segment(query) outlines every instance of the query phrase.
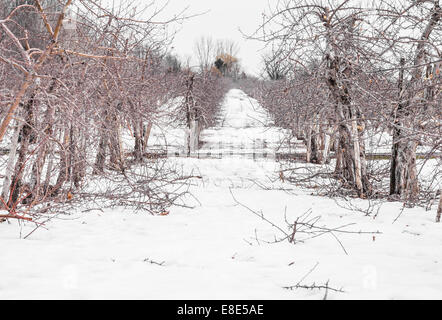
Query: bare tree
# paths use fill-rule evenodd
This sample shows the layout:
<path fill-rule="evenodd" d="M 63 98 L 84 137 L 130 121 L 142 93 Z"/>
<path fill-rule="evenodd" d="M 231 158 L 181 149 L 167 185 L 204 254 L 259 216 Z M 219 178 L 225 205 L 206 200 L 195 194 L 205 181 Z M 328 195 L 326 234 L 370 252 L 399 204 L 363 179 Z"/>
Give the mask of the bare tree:
<path fill-rule="evenodd" d="M 265 16 L 264 22 L 251 37 L 262 41 L 271 46 L 281 59 L 291 64 L 288 78 L 262 85 L 262 93 L 258 94 L 264 106 L 271 111 L 284 127 L 294 128 L 293 135 L 304 139 L 307 151 L 306 162 L 326 163 L 332 151 L 336 160 L 335 175 L 345 185 L 355 190 L 361 198 L 380 193 L 384 194 L 384 190 L 374 190 L 374 184 L 381 185 L 384 179 L 370 171 L 373 167 L 367 160 L 366 144 L 378 135 L 391 135 L 393 142 L 390 175 L 390 194 L 405 199 L 417 199 L 420 191 L 417 164 L 417 147 L 421 146 L 427 149 L 426 157 L 430 158 L 440 150 L 440 103 L 440 87 L 441 9 L 438 1 L 410 1 L 398 2 L 382 1 L 365 6 L 361 1 L 346 0 L 342 1 L 280 1 Z"/>
<path fill-rule="evenodd" d="M 200 138 L 200 134 L 203 128 L 213 125 L 215 117 L 218 112 L 222 99 L 227 91 L 228 87 L 227 81 L 212 70 L 200 73 L 194 73 L 189 70 L 184 80 L 185 86 L 185 90 L 183 93 L 184 98 L 182 106 L 184 110 L 186 117 L 185 121 L 187 129 L 186 136 L 186 152 L 189 157 L 199 149 Z"/>
<path fill-rule="evenodd" d="M 354 25 L 359 21 L 364 21 L 365 11 L 351 1 L 281 1 L 270 14 L 260 29 L 265 34 L 257 38 L 263 41 L 272 43 L 279 46 L 278 52 L 283 52 L 293 65 L 293 69 L 301 68 L 315 77 L 321 77 L 328 88 L 328 92 L 322 105 L 333 107 L 338 137 L 336 151 L 337 155 L 336 173 L 340 175 L 348 185 L 354 188 L 361 197 L 371 193 L 372 189 L 367 175 L 364 139 L 364 131 L 365 125 L 362 109 L 354 103 L 355 89 L 352 85 L 357 76 L 362 63 L 361 55 L 366 54 L 362 41 L 364 34 Z M 306 130 L 310 136 L 312 130 L 316 131 L 315 137 L 323 137 L 327 140 L 323 142 L 307 137 L 308 150 L 311 143 L 327 145 L 327 151 L 330 144 L 330 129 L 335 124 L 329 124 L 322 127 L 327 134 L 318 133 L 318 118 L 313 118 L 313 129 Z M 322 62 L 317 66 L 317 60 Z M 315 145 L 312 149 L 318 149 Z"/>
<path fill-rule="evenodd" d="M 154 9 L 151 4 L 135 8 L 130 1 L 114 7 L 107 7 L 105 2 L 84 0 L 59 2 L 33 0 L 20 3 L 16 6 L 4 8 L 6 13 L 0 17 L 0 89 L 2 93 L 0 97 L 1 114 L 0 139 L 10 143 L 8 160 L 6 166 L 1 201 L 8 218 L 32 219 L 31 213 L 50 209 L 40 204 L 48 201 L 55 203 L 65 203 L 73 200 L 74 194 L 86 197 L 82 190 L 91 179 L 114 179 L 118 173 L 125 183 L 135 185 L 133 179 L 139 179 L 139 173 L 131 168 L 132 164 L 141 161 L 140 167 L 149 167 L 150 180 L 146 184 L 154 183 L 155 179 L 162 179 L 161 185 L 185 181 L 176 176 L 175 172 L 142 160 L 146 149 L 150 128 L 161 105 L 181 92 L 180 69 L 171 70 L 164 62 L 169 40 L 166 26 L 187 17 L 179 15 L 166 22 L 155 21 L 163 8 Z M 167 197 L 162 187 L 148 189 L 143 196 L 163 198 L 152 202 L 149 211 L 164 210 L 164 206 L 175 201 L 177 197 Z M 135 143 L 134 153 L 126 152 L 123 143 L 122 134 L 128 131 L 134 133 Z M 63 27 L 68 20 L 65 13 L 75 5 L 75 22 Z M 24 18 L 30 11 L 36 23 L 29 24 Z M 144 20 L 140 14 L 150 9 L 150 15 Z M 100 195 L 109 198 L 108 190 Z M 92 172 L 99 173 L 98 177 L 91 177 Z M 130 159 L 133 154 L 135 162 Z"/>
<path fill-rule="evenodd" d="M 287 77 L 289 73 L 291 68 L 291 64 L 286 61 L 285 56 L 276 50 L 271 50 L 273 51 L 263 56 L 264 70 L 266 74 L 270 80 L 281 80 Z"/>
<path fill-rule="evenodd" d="M 416 198 L 419 192 L 419 184 L 416 163 L 416 150 L 423 137 L 422 132 L 425 126 L 431 125 L 427 117 L 433 113 L 434 103 L 436 96 L 431 88 L 436 77 L 434 60 L 441 60 L 440 48 L 442 44 L 441 39 L 441 26 L 442 10 L 438 0 L 432 1 L 407 1 L 394 4 L 383 2 L 379 10 L 379 19 L 385 27 L 381 31 L 379 36 L 385 44 L 385 54 L 392 52 L 394 56 L 399 57 L 399 65 L 394 66 L 398 71 L 398 85 L 399 95 L 393 118 L 394 124 L 390 186 L 390 194 L 411 198 Z M 407 32 L 403 32 L 406 28 Z"/>
<path fill-rule="evenodd" d="M 194 49 L 198 65 L 201 72 L 206 72 L 212 68 L 217 54 L 216 50 L 216 46 L 215 42 L 212 37 L 208 36 L 202 36 L 195 42 Z"/>

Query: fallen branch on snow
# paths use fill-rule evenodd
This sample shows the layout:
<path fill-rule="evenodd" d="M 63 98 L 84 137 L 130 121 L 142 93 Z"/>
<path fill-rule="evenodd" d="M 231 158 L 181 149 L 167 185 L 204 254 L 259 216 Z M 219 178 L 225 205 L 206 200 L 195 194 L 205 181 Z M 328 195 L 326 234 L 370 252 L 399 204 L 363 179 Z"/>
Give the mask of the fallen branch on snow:
<path fill-rule="evenodd" d="M 355 225 L 355 223 L 348 224 L 333 228 L 329 228 L 324 226 L 319 226 L 317 225 L 321 218 L 320 216 L 311 217 L 311 209 L 297 218 L 292 225 L 285 217 L 288 231 L 285 230 L 264 216 L 262 211 L 258 212 L 250 208 L 237 200 L 234 195 L 231 188 L 229 190 L 235 202 L 273 227 L 282 233 L 283 237 L 279 239 L 275 239 L 274 243 L 281 242 L 287 240 L 291 243 L 295 244 L 298 242 L 303 242 L 306 240 L 315 238 L 329 233 L 340 245 L 346 255 L 349 255 L 343 244 L 337 236 L 336 234 L 355 234 L 360 235 L 364 234 L 377 235 L 382 233 L 378 231 L 370 232 L 363 231 L 343 230 L 346 228 Z M 296 236 L 301 234 L 308 236 L 300 240 L 297 240 Z"/>

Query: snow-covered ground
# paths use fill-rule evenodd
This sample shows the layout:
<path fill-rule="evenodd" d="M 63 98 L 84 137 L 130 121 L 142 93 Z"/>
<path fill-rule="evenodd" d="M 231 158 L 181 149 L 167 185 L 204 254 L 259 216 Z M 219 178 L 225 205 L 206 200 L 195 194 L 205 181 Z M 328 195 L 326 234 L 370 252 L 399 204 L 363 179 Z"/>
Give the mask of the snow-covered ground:
<path fill-rule="evenodd" d="M 235 154 L 273 154 L 282 147 L 286 147 L 285 143 L 281 145 L 287 133 L 285 130 L 274 126 L 266 110 L 254 99 L 246 95 L 243 91 L 236 89 L 232 89 L 227 94 L 223 103 L 216 127 L 207 129 L 202 132 L 201 139 L 203 143 L 200 153 L 204 153 L 213 151 L 227 155 L 232 152 Z"/>
<path fill-rule="evenodd" d="M 301 143 L 289 145 L 284 139 L 289 134 L 286 130 L 274 126 L 266 110 L 254 99 L 246 95 L 242 90 L 232 89 L 227 93 L 218 116 L 216 127 L 205 129 L 201 134 L 202 146 L 194 156 L 203 158 L 209 155 L 220 158 L 225 156 L 230 157 L 233 152 L 233 157 L 239 156 L 261 157 L 264 153 L 269 158 L 274 157 L 275 153 L 282 150 L 293 152 L 301 152 L 305 150 Z M 164 106 L 164 111 L 155 121 L 148 144 L 155 150 L 167 150 L 168 154 L 173 156 L 177 153 L 182 156 L 186 155 L 185 148 L 185 127 L 183 123 L 170 122 L 170 114 L 176 114 L 181 99 L 177 99 Z M 125 140 L 126 148 L 132 148 L 133 139 L 127 131 Z"/>
<path fill-rule="evenodd" d="M 344 293 L 328 292 L 327 299 L 442 299 L 442 225 L 434 223 L 436 210 L 426 211 L 420 208 L 405 209 L 399 219 L 393 223 L 402 210 L 399 203 L 386 203 L 381 207 L 376 219 L 365 217 L 363 213 L 346 210 L 332 199 L 310 195 L 310 191 L 298 189 L 277 179 L 278 163 L 270 159 L 249 159 L 225 156 L 221 159 L 172 158 L 168 160 L 182 167 L 187 172 L 199 173 L 203 178 L 193 180 L 190 190 L 194 196 L 187 199 L 192 208 L 172 207 L 168 216 L 153 216 L 121 210 L 79 212 L 53 220 L 24 240 L 19 237 L 28 233 L 35 227 L 30 224 L 18 226 L 16 221 L 0 224 L 0 266 L 2 273 L 0 280 L 0 299 L 34 298 L 81 299 L 323 299 L 325 292 L 317 290 L 285 290 L 284 286 L 322 284 L 328 283 L 331 288 L 343 289 Z M 267 146 L 275 146 L 280 129 L 268 127 L 267 116 L 239 90 L 233 90 L 227 95 L 218 126 L 202 134 L 206 145 L 218 145 L 220 140 L 235 147 L 253 140 L 264 131 L 273 129 L 276 133 L 266 136 Z M 310 240 L 304 236 L 296 239 L 305 241 L 292 244 L 287 241 L 271 243 L 283 233 L 249 211 L 247 207 L 260 213 L 286 231 L 286 220 L 291 223 L 310 209 L 311 217 L 322 216 L 317 225 L 331 228 L 354 224 L 343 229 L 349 231 L 381 232 L 377 234 L 336 233 L 337 240 L 330 233 Z M 367 207 L 370 203 L 358 199 L 357 206 Z"/>

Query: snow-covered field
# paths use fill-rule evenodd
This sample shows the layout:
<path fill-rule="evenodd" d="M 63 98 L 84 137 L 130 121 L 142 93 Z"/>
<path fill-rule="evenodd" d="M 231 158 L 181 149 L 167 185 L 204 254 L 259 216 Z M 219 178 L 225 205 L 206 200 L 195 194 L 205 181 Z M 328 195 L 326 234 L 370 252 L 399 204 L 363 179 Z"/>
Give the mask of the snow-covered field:
<path fill-rule="evenodd" d="M 53 220 L 25 240 L 19 238 L 33 229 L 31 224 L 19 226 L 16 221 L 0 224 L 0 266 L 2 273 L 0 280 L 0 299 L 34 298 L 43 299 L 260 299 L 322 299 L 326 291 L 301 289 L 288 290 L 283 287 L 297 285 L 328 285 L 345 292 L 328 292 L 327 299 L 442 299 L 442 225 L 434 223 L 435 209 L 427 211 L 421 208 L 405 209 L 399 219 L 394 223 L 402 208 L 400 203 L 386 203 L 381 207 L 376 219 L 365 217 L 363 213 L 346 210 L 332 199 L 311 195 L 311 191 L 298 189 L 277 179 L 278 163 L 270 159 L 248 159 L 225 156 L 221 159 L 172 158 L 168 160 L 182 167 L 187 172 L 198 172 L 202 179 L 194 179 L 190 190 L 194 196 L 187 199 L 192 208 L 172 207 L 168 216 L 153 216 L 121 210 L 100 210 L 83 213 L 78 212 Z M 264 135 L 267 142 L 263 148 L 275 148 L 281 130 L 269 127 L 267 115 L 240 90 L 233 90 L 227 95 L 219 125 L 202 133 L 205 146 L 225 144 L 248 147 L 248 142 Z M 317 225 L 332 228 L 353 224 L 343 229 L 349 231 L 380 232 L 375 234 L 335 233 L 336 238 L 330 233 L 321 236 L 292 244 L 287 241 L 271 243 L 283 233 L 249 211 L 247 207 L 262 214 L 276 225 L 286 231 L 286 220 L 291 223 L 310 209 L 311 217 L 322 216 Z M 357 205 L 367 207 L 368 201 L 358 200 Z"/>

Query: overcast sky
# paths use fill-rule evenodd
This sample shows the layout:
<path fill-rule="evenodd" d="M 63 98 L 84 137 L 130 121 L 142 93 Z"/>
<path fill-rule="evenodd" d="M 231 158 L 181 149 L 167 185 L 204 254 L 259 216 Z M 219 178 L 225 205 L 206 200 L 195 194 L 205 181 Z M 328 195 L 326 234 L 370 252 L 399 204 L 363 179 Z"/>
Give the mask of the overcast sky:
<path fill-rule="evenodd" d="M 238 29 L 241 29 L 244 33 L 249 34 L 256 30 L 262 20 L 262 11 L 268 7 L 268 0 L 170 0 L 166 13 L 175 13 L 188 6 L 188 14 L 210 11 L 202 16 L 195 17 L 185 22 L 176 37 L 174 44 L 174 53 L 184 58 L 187 56 L 192 56 L 195 40 L 202 36 L 212 36 L 215 40 L 227 38 L 236 41 L 240 47 L 239 57 L 242 65 L 246 72 L 256 74 L 260 71 L 261 67 L 260 63 L 262 52 L 258 51 L 263 47 L 262 43 L 255 41 L 245 40 Z"/>

